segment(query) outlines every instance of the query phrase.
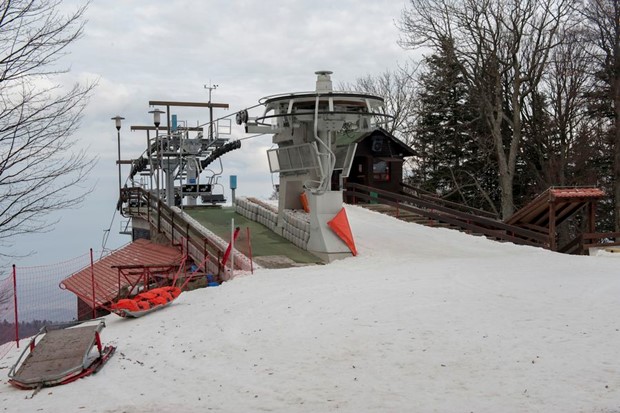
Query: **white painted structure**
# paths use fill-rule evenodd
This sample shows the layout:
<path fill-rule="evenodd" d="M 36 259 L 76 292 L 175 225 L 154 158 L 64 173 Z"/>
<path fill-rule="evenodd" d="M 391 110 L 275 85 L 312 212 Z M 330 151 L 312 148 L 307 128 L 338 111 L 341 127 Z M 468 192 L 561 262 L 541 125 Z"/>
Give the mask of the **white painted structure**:
<path fill-rule="evenodd" d="M 375 121 L 387 117 L 383 110 L 383 99 L 377 96 L 356 92 L 333 91 L 330 71 L 317 71 L 316 91 L 284 94 L 265 97 L 259 101 L 265 108 L 263 115 L 249 119 L 246 112 L 237 116 L 238 123 L 246 122 L 246 133 L 273 133 L 273 142 L 279 148 L 267 151 L 271 172 L 279 174 L 280 181 L 279 190 L 278 226 L 284 225 L 285 210 L 302 209 L 301 194 L 305 192 L 310 210 L 310 232 L 307 249 L 324 260 L 329 261 L 351 255 L 348 246 L 330 230 L 327 224 L 342 208 L 342 179 L 348 176 L 356 147 L 346 135 L 351 132 L 366 132 L 376 127 Z"/>

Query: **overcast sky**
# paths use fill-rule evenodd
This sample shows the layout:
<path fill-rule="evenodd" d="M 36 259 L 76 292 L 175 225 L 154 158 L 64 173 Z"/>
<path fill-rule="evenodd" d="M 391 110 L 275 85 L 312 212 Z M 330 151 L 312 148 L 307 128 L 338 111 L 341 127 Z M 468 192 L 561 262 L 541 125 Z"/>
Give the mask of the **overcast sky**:
<path fill-rule="evenodd" d="M 110 225 L 117 199 L 116 131 L 110 118 L 118 114 L 126 118 L 121 131 L 122 159 L 135 159 L 145 150 L 146 138 L 142 132 L 129 132 L 129 125 L 152 125 L 148 100 L 208 101 L 208 92 L 203 85 L 218 84 L 211 100 L 230 104 L 230 111 L 216 110 L 214 116 L 219 117 L 256 104 L 261 97 L 277 93 L 313 90 L 316 70 L 331 70 L 334 83 L 351 82 L 368 74 L 378 74 L 414 58 L 414 52 L 402 50 L 397 44 L 399 33 L 395 23 L 405 5 L 404 1 L 343 0 L 283 1 L 216 0 L 200 1 L 93 0 L 88 9 L 84 35 L 61 61 L 71 72 L 57 80 L 68 86 L 76 82 L 98 82 L 80 130 L 74 138 L 100 158 L 97 167 L 86 186 L 95 186 L 95 190 L 80 209 L 65 211 L 55 216 L 60 221 L 52 232 L 16 239 L 14 253 L 39 252 L 32 257 L 14 260 L 19 265 L 42 265 L 81 255 L 91 247 L 100 251 L 103 233 Z M 271 136 L 243 141 L 242 148 L 223 156 L 224 169 L 223 182 L 227 184 L 230 175 L 238 175 L 238 196 L 268 197 L 273 189 L 265 151 L 271 146 Z M 208 122 L 208 111 L 178 108 L 178 119 L 192 125 Z M 112 228 L 107 248 L 114 248 L 130 241 L 129 237 L 118 235 L 119 221 L 117 216 Z M 62 6 L 71 9 L 83 2 L 70 0 Z M 236 128 L 230 138 L 235 139 L 245 136 Z M 124 179 L 129 169 L 123 171 Z"/>

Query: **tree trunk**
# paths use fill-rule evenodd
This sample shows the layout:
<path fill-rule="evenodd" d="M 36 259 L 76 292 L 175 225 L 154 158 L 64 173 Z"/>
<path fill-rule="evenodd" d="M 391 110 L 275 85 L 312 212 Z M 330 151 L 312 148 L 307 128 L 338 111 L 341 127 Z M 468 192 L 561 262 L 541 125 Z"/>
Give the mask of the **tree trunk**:
<path fill-rule="evenodd" d="M 620 57 L 618 55 L 616 65 L 616 77 L 613 84 L 614 102 L 614 116 L 615 114 L 613 134 L 614 132 L 614 164 L 613 168 L 614 172 L 614 179 L 613 184 L 615 231 L 620 232 Z"/>

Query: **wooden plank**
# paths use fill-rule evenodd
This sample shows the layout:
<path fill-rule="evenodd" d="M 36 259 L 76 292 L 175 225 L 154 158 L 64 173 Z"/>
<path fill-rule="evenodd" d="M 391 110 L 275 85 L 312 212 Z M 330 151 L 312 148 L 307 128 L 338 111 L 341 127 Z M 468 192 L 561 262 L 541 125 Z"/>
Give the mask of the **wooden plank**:
<path fill-rule="evenodd" d="M 95 332 L 99 329 L 99 325 L 49 331 L 44 336 L 37 344 L 18 369 L 13 379 L 18 382 L 27 384 L 40 383 L 61 379 L 68 374 L 81 371 L 84 367 L 84 359 L 94 344 L 95 340 Z"/>
<path fill-rule="evenodd" d="M 219 108 L 228 109 L 229 105 L 225 103 L 203 102 L 189 102 L 169 101 L 165 101 L 153 100 L 149 102 L 149 106 L 159 106 L 164 105 L 162 106 L 185 107 L 196 107 Z"/>

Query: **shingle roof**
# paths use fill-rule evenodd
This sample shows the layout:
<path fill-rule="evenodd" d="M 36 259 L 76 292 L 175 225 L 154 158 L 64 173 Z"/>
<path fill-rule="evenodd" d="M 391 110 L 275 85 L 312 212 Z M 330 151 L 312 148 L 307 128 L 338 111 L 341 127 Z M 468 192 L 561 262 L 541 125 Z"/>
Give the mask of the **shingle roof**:
<path fill-rule="evenodd" d="M 119 266 L 129 266 L 158 268 L 178 267 L 182 260 L 182 252 L 176 248 L 158 244 L 143 239 L 139 239 L 106 256 L 94 263 L 93 268 L 89 266 L 63 280 L 60 284 L 61 288 L 67 289 L 89 304 L 93 303 L 93 275 L 95 280 L 94 292 L 96 305 L 100 306 L 116 298 L 120 289 L 128 286 L 135 285 L 144 272 L 139 271 L 125 272 L 119 277 Z"/>
<path fill-rule="evenodd" d="M 593 187 L 585 187 L 581 188 L 549 188 L 550 199 L 557 198 L 601 198 L 605 196 L 605 193 L 601 189 Z"/>

